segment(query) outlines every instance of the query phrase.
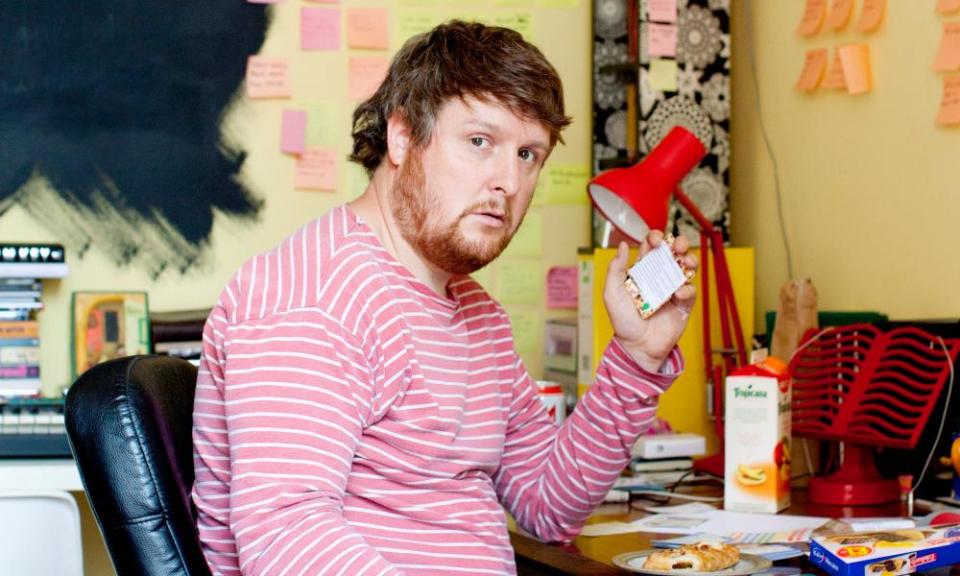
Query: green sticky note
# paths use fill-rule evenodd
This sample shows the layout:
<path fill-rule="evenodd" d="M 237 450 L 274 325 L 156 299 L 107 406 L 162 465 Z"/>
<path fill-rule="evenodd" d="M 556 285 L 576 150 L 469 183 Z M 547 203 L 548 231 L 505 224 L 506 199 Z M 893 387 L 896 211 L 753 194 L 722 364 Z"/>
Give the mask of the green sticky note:
<path fill-rule="evenodd" d="M 540 257 L 543 253 L 543 215 L 538 211 L 529 211 L 522 224 L 513 237 L 510 243 L 503 254 L 508 257 Z"/>
<path fill-rule="evenodd" d="M 411 37 L 431 30 L 436 26 L 441 23 L 444 19 L 438 7 L 399 7 L 396 13 L 396 32 L 394 37 L 398 47 Z"/>
<path fill-rule="evenodd" d="M 512 29 L 518 32 L 528 41 L 533 39 L 534 17 L 533 13 L 528 11 L 509 11 L 495 14 L 493 23 L 498 26 Z"/>
<path fill-rule="evenodd" d="M 340 100 L 324 99 L 302 103 L 298 107 L 307 111 L 306 144 L 308 148 L 321 148 L 338 147 L 349 137 L 351 129 L 351 121 L 348 115 L 342 114 Z"/>
<path fill-rule="evenodd" d="M 536 351 L 537 345 L 542 327 L 541 324 L 539 311 L 532 309 L 512 307 L 508 310 L 516 350 L 521 353 L 528 353 Z"/>
<path fill-rule="evenodd" d="M 493 5 L 500 7 L 532 7 L 534 4 L 534 0 L 493 0 Z"/>
<path fill-rule="evenodd" d="M 541 183 L 534 195 L 540 195 L 539 204 L 568 205 L 588 204 L 587 184 L 590 178 L 590 170 L 587 165 L 575 163 L 553 163 L 547 165 L 540 177 Z"/>
<path fill-rule="evenodd" d="M 537 6 L 544 8 L 557 8 L 572 9 L 579 8 L 580 4 L 580 0 L 537 0 Z"/>
<path fill-rule="evenodd" d="M 541 302 L 544 298 L 544 279 L 542 271 L 542 263 L 535 259 L 518 259 L 506 258 L 500 260 L 498 271 L 500 300 L 505 303 L 528 304 L 535 304 Z"/>
<path fill-rule="evenodd" d="M 651 88 L 658 91 L 669 92 L 677 92 L 678 67 L 676 60 L 658 59 L 656 58 L 651 60 L 648 74 L 648 78 Z"/>

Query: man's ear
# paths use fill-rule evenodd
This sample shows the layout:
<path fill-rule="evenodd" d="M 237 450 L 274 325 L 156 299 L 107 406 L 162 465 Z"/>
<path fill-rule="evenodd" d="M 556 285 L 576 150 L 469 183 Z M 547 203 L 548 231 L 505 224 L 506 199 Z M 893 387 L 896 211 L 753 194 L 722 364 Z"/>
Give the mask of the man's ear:
<path fill-rule="evenodd" d="M 410 128 L 406 120 L 405 115 L 402 110 L 398 110 L 391 115 L 387 122 L 387 155 L 390 162 L 395 166 L 399 166 L 405 161 L 412 145 L 412 136 Z"/>

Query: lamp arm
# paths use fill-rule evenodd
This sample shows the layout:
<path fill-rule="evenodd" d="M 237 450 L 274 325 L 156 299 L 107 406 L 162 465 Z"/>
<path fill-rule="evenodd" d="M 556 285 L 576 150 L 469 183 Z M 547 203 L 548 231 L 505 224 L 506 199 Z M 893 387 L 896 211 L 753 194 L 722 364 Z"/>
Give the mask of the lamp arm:
<path fill-rule="evenodd" d="M 677 200 L 694 219 L 697 223 L 702 232 L 712 235 L 714 231 L 713 225 L 682 190 L 679 186 L 674 189 L 674 195 Z"/>

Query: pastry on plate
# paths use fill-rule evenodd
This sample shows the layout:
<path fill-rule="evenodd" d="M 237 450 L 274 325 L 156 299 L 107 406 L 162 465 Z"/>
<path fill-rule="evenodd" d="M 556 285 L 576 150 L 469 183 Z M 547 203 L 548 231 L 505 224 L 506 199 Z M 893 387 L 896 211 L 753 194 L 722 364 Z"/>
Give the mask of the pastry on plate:
<path fill-rule="evenodd" d="M 689 571 L 712 572 L 724 570 L 736 564 L 741 557 L 738 548 L 729 544 L 714 542 L 699 542 L 699 543 L 684 545 L 679 548 L 654 552 L 648 556 L 643 566 L 646 570 L 671 571 Z"/>

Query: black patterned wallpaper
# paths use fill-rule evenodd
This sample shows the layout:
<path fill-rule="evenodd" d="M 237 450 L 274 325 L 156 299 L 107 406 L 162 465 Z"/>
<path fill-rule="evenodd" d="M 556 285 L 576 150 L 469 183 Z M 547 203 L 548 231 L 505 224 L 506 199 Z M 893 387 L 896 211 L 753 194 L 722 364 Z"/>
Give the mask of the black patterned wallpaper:
<path fill-rule="evenodd" d="M 708 152 L 707 157 L 686 177 L 681 186 L 709 220 L 722 232 L 725 240 L 729 238 L 729 215 L 730 35 L 729 0 L 677 0 L 677 91 L 662 91 L 652 88 L 649 77 L 650 59 L 646 51 L 647 0 L 594 0 L 594 92 L 593 103 L 594 125 L 594 173 L 606 167 L 628 163 L 628 149 L 633 148 L 641 158 L 676 125 L 682 125 L 700 138 Z M 671 206 L 669 228 L 699 245 L 699 231 L 694 221 L 675 202 Z M 635 84 L 637 131 L 628 130 L 628 101 L 631 84 Z M 602 217 L 594 214 L 595 245 L 601 245 Z M 636 134 L 636 141 L 629 147 L 627 140 L 630 133 Z"/>

